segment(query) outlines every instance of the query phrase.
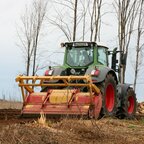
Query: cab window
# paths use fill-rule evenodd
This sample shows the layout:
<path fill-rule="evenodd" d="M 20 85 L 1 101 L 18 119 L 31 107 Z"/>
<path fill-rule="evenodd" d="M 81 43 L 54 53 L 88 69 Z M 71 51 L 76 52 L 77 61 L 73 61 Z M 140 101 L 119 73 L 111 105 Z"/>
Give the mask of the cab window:
<path fill-rule="evenodd" d="M 98 47 L 98 62 L 103 65 L 107 65 L 108 64 L 107 59 L 107 49 L 104 47 Z"/>

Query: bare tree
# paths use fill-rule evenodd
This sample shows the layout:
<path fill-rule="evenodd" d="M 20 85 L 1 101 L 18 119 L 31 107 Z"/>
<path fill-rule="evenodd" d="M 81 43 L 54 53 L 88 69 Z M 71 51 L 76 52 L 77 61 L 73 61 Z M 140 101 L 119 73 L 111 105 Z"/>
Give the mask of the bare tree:
<path fill-rule="evenodd" d="M 137 13 L 137 5 L 136 1 L 138 0 L 131 0 L 133 1 L 127 0 L 115 0 L 114 6 L 117 13 L 118 23 L 118 34 L 119 46 L 119 50 L 124 52 L 126 56 L 126 62 L 127 60 L 127 59 L 129 47 L 130 42 L 133 31 L 135 21 Z M 123 82 L 124 84 L 125 77 L 126 65 L 121 65 L 122 57 L 120 57 L 119 74 L 119 78 L 122 84 Z"/>
<path fill-rule="evenodd" d="M 89 21 L 88 17 L 89 18 L 88 12 L 90 8 L 91 0 L 80 0 L 80 3 L 82 7 L 82 13 L 81 17 L 82 19 L 81 24 L 82 22 L 82 39 L 84 42 L 87 33 L 89 33 L 89 29 L 88 25 L 90 24 Z"/>
<path fill-rule="evenodd" d="M 95 26 L 94 24 L 95 28 L 94 39 L 95 42 L 97 40 L 98 34 L 99 30 L 100 31 L 99 27 L 100 28 L 101 14 L 101 12 L 102 0 L 97 0 L 96 4 L 94 10 L 95 8 L 95 15 L 94 13 L 95 17 L 94 15 L 95 21 Z"/>
<path fill-rule="evenodd" d="M 90 41 L 92 41 L 94 29 L 93 25 L 94 21 L 93 23 L 94 19 L 94 11 L 96 0 L 94 0 L 93 3 L 92 12 L 90 12 L 91 7 L 90 9 L 89 7 L 90 20 L 90 30 L 91 32 L 90 37 Z"/>
<path fill-rule="evenodd" d="M 33 4 L 34 10 L 34 14 L 33 29 L 34 27 L 33 32 L 33 47 L 34 51 L 33 64 L 33 70 L 32 75 L 34 76 L 36 72 L 36 63 L 37 53 L 38 45 L 40 34 L 41 28 L 42 30 L 43 22 L 44 22 L 47 10 L 47 7 L 48 1 L 38 0 L 39 1 L 34 1 Z"/>
<path fill-rule="evenodd" d="M 92 41 L 96 41 L 100 32 L 101 14 L 101 12 L 102 0 L 55 0 L 54 3 L 54 8 L 56 13 L 56 17 L 55 15 L 54 18 L 49 19 L 50 23 L 54 25 L 60 29 L 66 37 L 68 41 L 73 41 L 82 39 L 84 41 L 86 37 L 88 38 L 89 33 L 90 35 L 90 40 Z"/>
<path fill-rule="evenodd" d="M 59 12 L 56 10 L 55 10 L 57 13 L 57 17 L 53 19 L 52 18 L 48 18 L 48 20 L 50 23 L 51 24 L 55 26 L 62 31 L 62 32 L 69 42 L 70 41 L 72 40 L 71 31 L 71 30 L 68 23 L 63 20 L 63 15 Z"/>
<path fill-rule="evenodd" d="M 33 27 L 32 23 L 33 19 L 33 15 L 30 16 L 29 14 L 30 12 L 26 6 L 26 9 L 25 14 L 21 16 L 22 27 L 19 27 L 21 28 L 17 31 L 19 39 L 21 44 L 20 46 L 22 49 L 26 63 L 26 75 L 28 76 L 30 72 L 30 68 L 31 60 L 33 52 Z"/>
<path fill-rule="evenodd" d="M 18 36 L 20 40 L 21 46 L 19 46 L 23 49 L 24 57 L 25 55 L 26 65 L 26 75 L 28 76 L 30 73 L 30 67 L 32 64 L 32 75 L 35 75 L 36 71 L 36 64 L 37 54 L 38 46 L 40 35 L 41 30 L 43 26 L 44 19 L 46 15 L 47 1 L 41 0 L 34 0 L 29 8 L 26 5 L 26 9 L 25 12 L 21 17 L 21 19 L 22 25 L 18 31 Z M 33 64 L 32 62 L 33 60 Z"/>
<path fill-rule="evenodd" d="M 93 0 L 92 6 L 90 8 L 89 6 L 90 21 L 90 30 L 91 32 L 90 37 L 90 41 L 97 41 L 98 35 L 99 31 L 100 33 L 101 18 L 101 12 L 102 4 L 103 0 Z"/>
<path fill-rule="evenodd" d="M 142 64 L 142 57 L 143 59 L 142 50 L 143 46 L 144 48 L 144 43 L 142 37 L 144 34 L 144 0 L 140 0 L 139 3 L 140 7 L 138 20 L 137 29 L 137 40 L 136 51 L 136 55 L 135 70 L 134 85 L 134 91 L 136 88 L 136 86 L 138 75 L 139 70 Z"/>
<path fill-rule="evenodd" d="M 55 15 L 54 18 L 48 18 L 49 22 L 53 25 L 59 28 L 63 33 L 69 42 L 70 41 L 74 41 L 76 40 L 77 24 L 77 20 L 78 20 L 77 18 L 78 0 L 55 0 L 53 1 L 54 5 L 54 9 L 56 13 L 56 17 Z M 60 9 L 61 6 L 61 10 L 59 11 L 56 6 L 57 4 Z M 64 14 L 62 10 L 66 10 L 64 12 Z M 71 19 L 71 21 L 68 21 L 68 19 Z M 66 16 L 67 20 L 65 20 L 65 18 Z"/>
<path fill-rule="evenodd" d="M 77 21 L 77 10 L 78 0 L 75 0 L 74 7 L 74 18 L 73 31 L 73 41 L 77 40 L 76 39 L 76 35 Z"/>
<path fill-rule="evenodd" d="M 85 32 L 86 18 L 86 13 L 87 13 L 85 5 L 85 0 L 81 0 L 81 2 L 83 9 L 83 24 L 82 37 L 83 42 L 85 38 Z"/>

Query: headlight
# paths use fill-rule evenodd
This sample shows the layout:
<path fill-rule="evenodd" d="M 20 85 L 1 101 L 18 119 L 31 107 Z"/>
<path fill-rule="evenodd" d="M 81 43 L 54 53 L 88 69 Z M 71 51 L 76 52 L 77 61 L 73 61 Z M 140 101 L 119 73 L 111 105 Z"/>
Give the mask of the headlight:
<path fill-rule="evenodd" d="M 72 69 L 70 70 L 71 74 L 73 74 L 74 75 L 76 71 L 74 70 L 76 69 Z"/>
<path fill-rule="evenodd" d="M 51 76 L 52 75 L 54 70 L 50 69 L 52 70 L 46 70 L 44 75 L 47 76 Z"/>
<path fill-rule="evenodd" d="M 94 69 L 96 70 L 92 70 L 91 73 L 92 76 L 98 76 L 100 74 L 100 70 L 98 69 Z"/>

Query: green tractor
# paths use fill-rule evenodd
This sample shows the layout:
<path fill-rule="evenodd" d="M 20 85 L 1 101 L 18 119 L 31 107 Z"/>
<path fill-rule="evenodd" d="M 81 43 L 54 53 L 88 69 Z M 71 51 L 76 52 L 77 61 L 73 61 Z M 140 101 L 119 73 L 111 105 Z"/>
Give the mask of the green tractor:
<path fill-rule="evenodd" d="M 121 52 L 115 49 L 113 51 L 109 51 L 107 47 L 102 45 L 98 45 L 97 43 L 93 42 L 67 42 L 60 45 L 63 47 L 65 47 L 65 51 L 64 62 L 62 66 L 58 67 L 51 67 L 51 65 L 47 71 L 46 69 L 45 76 L 58 76 L 56 75 L 65 76 L 79 76 L 90 75 L 92 79 L 93 84 L 94 84 L 100 89 L 102 96 L 102 106 L 100 114 L 100 117 L 105 116 L 115 116 L 119 118 L 133 118 L 136 112 L 136 95 L 133 89 L 130 84 L 120 84 L 116 73 L 118 72 L 117 66 L 118 60 L 116 59 L 116 55 L 120 52 L 120 55 L 122 58 L 121 64 L 125 64 L 125 55 Z M 108 58 L 110 54 L 112 58 L 111 69 L 109 66 Z M 42 87 L 42 92 L 48 91 L 48 87 Z M 50 83 L 58 83 L 61 81 L 57 80 L 55 80 Z M 85 92 L 88 90 L 84 87 L 80 89 Z M 76 80 L 75 83 L 79 83 L 81 81 Z M 46 80 L 45 83 L 47 83 Z M 85 81 L 82 82 L 85 83 Z"/>

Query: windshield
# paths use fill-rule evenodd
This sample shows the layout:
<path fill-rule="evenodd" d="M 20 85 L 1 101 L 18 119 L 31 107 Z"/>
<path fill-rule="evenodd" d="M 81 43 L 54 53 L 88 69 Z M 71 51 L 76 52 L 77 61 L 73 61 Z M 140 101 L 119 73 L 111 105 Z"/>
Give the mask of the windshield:
<path fill-rule="evenodd" d="M 98 47 L 98 62 L 102 64 L 103 65 L 107 65 L 107 49 L 103 47 Z"/>
<path fill-rule="evenodd" d="M 86 66 L 92 63 L 93 61 L 93 46 L 92 48 L 88 47 L 70 47 L 66 50 L 68 50 L 67 53 L 67 60 L 66 60 L 68 65 L 73 66 Z"/>

